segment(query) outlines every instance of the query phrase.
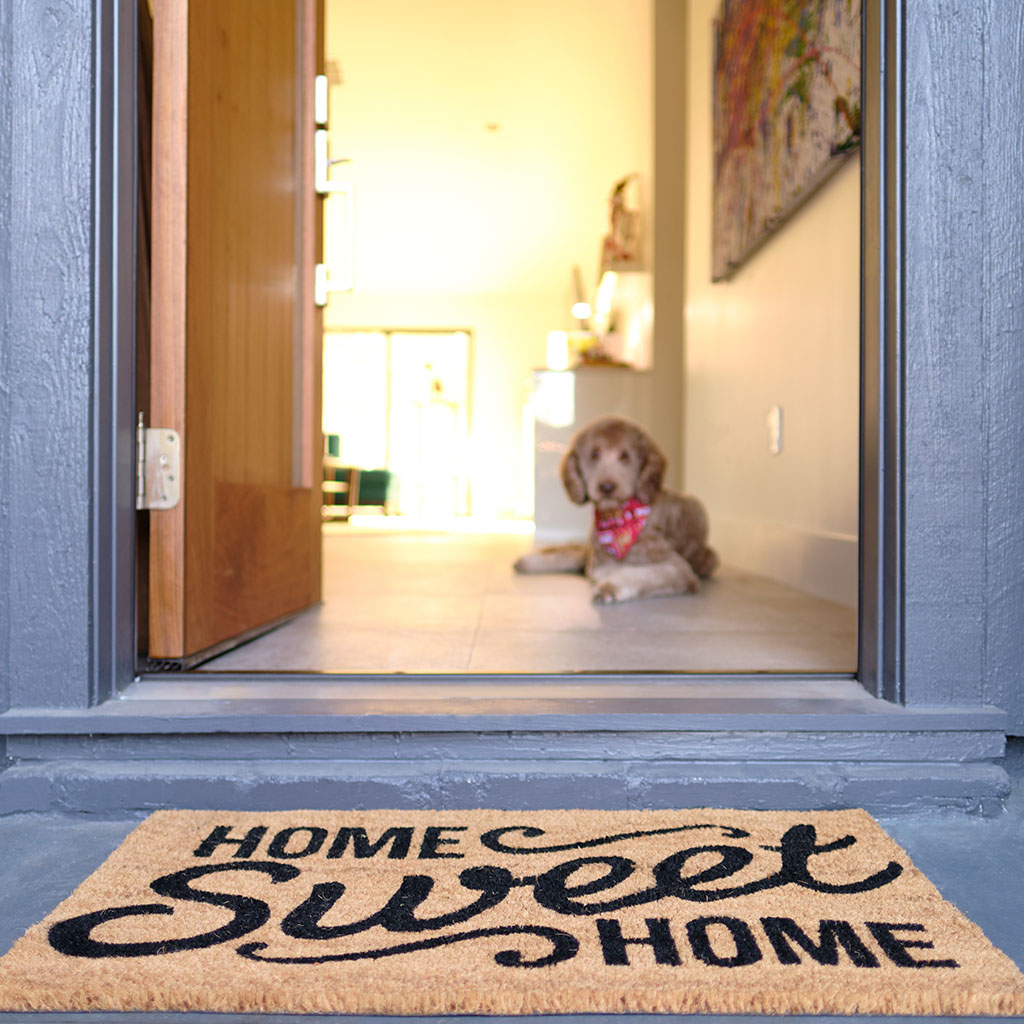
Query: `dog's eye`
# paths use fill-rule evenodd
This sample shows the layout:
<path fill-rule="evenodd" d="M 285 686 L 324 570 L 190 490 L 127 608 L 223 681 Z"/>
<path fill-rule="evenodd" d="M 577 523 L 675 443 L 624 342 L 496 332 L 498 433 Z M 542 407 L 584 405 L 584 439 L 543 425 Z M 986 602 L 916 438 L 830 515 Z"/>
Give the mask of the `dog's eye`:
<path fill-rule="evenodd" d="M 590 456 L 591 461 L 597 461 L 600 457 L 600 450 L 597 446 L 591 449 Z"/>
<path fill-rule="evenodd" d="M 630 454 L 628 450 L 622 450 L 619 454 L 619 460 L 624 463 L 628 463 L 630 460 Z"/>

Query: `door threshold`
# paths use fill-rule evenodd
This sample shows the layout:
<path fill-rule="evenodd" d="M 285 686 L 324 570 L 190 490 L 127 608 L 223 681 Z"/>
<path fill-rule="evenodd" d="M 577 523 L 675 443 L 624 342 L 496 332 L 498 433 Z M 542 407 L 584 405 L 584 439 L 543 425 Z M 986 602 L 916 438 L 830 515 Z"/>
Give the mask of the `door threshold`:
<path fill-rule="evenodd" d="M 577 677 L 490 676 L 434 677 L 427 676 L 286 677 L 221 676 L 200 678 L 185 675 L 142 677 L 112 699 L 88 709 L 16 707 L 0 715 L 0 735 L 108 734 L 311 733 L 315 734 L 437 732 L 463 734 L 536 731 L 581 732 L 675 732 L 720 731 L 861 733 L 865 731 L 969 733 L 1005 736 L 1006 713 L 994 707 L 947 707 L 907 708 L 873 697 L 853 679 L 842 677 L 683 677 L 614 675 Z"/>

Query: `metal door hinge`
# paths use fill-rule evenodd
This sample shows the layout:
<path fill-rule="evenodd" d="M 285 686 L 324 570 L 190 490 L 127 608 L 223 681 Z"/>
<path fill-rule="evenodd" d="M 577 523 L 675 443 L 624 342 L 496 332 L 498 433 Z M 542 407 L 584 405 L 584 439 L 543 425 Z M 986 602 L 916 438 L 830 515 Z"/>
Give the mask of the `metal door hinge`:
<path fill-rule="evenodd" d="M 139 413 L 137 429 L 136 493 L 136 508 L 140 510 L 171 509 L 179 503 L 181 489 L 181 442 L 179 433 L 169 428 L 145 428 L 143 414 Z"/>
<path fill-rule="evenodd" d="M 351 162 L 351 158 L 333 158 L 329 157 L 328 134 L 327 128 L 318 128 L 314 133 L 314 187 L 316 192 L 323 195 L 336 191 L 343 190 L 348 186 L 349 182 L 331 182 L 328 177 L 330 167 L 338 164 Z"/>

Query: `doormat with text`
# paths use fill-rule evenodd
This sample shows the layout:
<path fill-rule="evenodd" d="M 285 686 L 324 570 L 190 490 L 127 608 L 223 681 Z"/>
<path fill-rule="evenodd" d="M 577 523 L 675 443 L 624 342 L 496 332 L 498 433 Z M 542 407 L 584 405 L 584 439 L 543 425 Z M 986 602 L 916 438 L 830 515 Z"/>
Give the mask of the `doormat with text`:
<path fill-rule="evenodd" d="M 780 812 L 703 809 L 671 811 L 551 811 L 157 812 L 143 822 L 77 890 L 0 959 L 0 1009 L 400 1014 L 709 1013 L 1014 1015 L 1024 1013 L 1024 975 L 918 871 L 866 811 Z"/>

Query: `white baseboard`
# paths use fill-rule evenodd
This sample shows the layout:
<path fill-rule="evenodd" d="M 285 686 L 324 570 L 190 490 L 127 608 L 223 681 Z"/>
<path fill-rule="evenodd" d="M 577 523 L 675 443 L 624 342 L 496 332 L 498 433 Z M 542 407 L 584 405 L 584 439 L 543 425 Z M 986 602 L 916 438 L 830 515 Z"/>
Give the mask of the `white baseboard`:
<path fill-rule="evenodd" d="M 785 524 L 733 517 L 713 517 L 710 541 L 724 564 L 769 577 L 817 596 L 855 608 L 858 601 L 858 538 L 854 535 L 811 531 Z"/>
<path fill-rule="evenodd" d="M 588 533 L 586 528 L 578 529 L 570 527 L 566 528 L 538 528 L 534 532 L 534 540 L 535 546 L 541 546 L 572 543 L 585 543 L 588 539 Z"/>

